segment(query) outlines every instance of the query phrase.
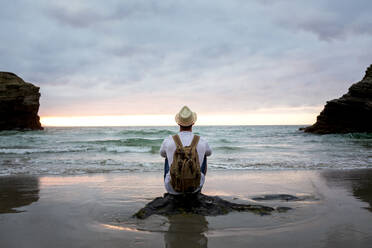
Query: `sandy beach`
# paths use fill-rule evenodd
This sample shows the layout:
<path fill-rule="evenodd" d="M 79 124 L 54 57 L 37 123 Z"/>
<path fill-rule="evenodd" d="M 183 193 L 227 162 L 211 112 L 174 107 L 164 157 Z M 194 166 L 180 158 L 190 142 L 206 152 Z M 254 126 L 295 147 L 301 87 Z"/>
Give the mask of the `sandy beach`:
<path fill-rule="evenodd" d="M 234 202 L 253 203 L 276 207 L 283 206 L 293 208 L 287 212 L 262 216 L 251 213 L 231 213 L 223 216 L 211 217 L 184 215 L 170 217 L 152 216 L 145 220 L 138 220 L 131 217 L 134 213 L 152 199 L 163 194 L 164 190 L 160 173 L 115 173 L 74 176 L 18 176 L 0 177 L 0 247 L 159 247 L 268 247 L 370 247 L 372 239 L 371 184 L 372 170 L 327 170 L 317 171 L 301 170 L 293 171 L 282 171 L 210 171 L 203 192 L 209 195 L 217 195 Z M 252 198 L 269 194 L 288 194 L 298 198 L 292 201 L 274 199 L 255 202 Z"/>

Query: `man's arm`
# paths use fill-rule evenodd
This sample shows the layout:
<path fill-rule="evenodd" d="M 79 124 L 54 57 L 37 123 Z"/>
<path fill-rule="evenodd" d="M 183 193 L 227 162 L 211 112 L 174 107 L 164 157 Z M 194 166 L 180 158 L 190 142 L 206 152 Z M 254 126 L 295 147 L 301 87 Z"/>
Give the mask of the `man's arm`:
<path fill-rule="evenodd" d="M 206 150 L 205 154 L 206 156 L 210 156 L 212 153 L 212 151 L 208 143 L 206 141 Z"/>
<path fill-rule="evenodd" d="M 167 157 L 166 152 L 166 143 L 167 139 L 165 139 L 162 144 L 160 150 L 160 155 L 165 158 Z"/>

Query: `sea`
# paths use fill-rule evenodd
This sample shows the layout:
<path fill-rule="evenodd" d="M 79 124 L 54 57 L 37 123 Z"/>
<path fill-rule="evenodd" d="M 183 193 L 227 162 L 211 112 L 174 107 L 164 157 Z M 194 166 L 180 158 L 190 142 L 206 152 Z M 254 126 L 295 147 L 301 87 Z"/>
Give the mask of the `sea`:
<path fill-rule="evenodd" d="M 0 176 L 13 175 L 70 175 L 94 173 L 119 173 L 163 171 L 164 160 L 158 153 L 164 137 L 177 133 L 179 127 L 175 126 L 163 127 L 47 127 L 41 131 L 0 131 Z M 299 126 L 195 126 L 193 131 L 207 140 L 212 150 L 212 156 L 208 158 L 208 170 L 312 170 L 332 168 L 339 169 L 372 168 L 372 134 L 364 133 L 317 135 L 299 131 Z"/>

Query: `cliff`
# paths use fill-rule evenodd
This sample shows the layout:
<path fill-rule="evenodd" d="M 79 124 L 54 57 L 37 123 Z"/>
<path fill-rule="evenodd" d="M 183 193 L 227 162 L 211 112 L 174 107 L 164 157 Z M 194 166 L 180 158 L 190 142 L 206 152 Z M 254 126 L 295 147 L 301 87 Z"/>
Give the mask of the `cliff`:
<path fill-rule="evenodd" d="M 39 88 L 30 83 L 24 82 L 21 78 L 14 74 L 9 72 L 0 72 L 0 130 L 25 130 L 29 129 L 34 130 L 39 130 L 43 129 L 40 123 L 40 119 L 38 115 L 40 94 L 39 92 Z"/>
<path fill-rule="evenodd" d="M 319 115 L 315 124 L 304 129 L 305 132 L 316 133 L 320 134 L 335 133 L 367 132 L 372 132 L 372 64 L 367 69 L 364 78 L 359 82 L 352 85 L 349 89 L 348 93 L 339 98 L 327 102 L 323 110 Z"/>

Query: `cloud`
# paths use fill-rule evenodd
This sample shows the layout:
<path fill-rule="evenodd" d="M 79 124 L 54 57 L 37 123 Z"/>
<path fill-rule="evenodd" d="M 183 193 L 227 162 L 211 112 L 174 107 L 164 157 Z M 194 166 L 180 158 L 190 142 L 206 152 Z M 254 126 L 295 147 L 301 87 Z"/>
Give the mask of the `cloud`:
<path fill-rule="evenodd" d="M 64 24 L 79 28 L 91 28 L 102 23 L 108 23 L 133 18 L 145 18 L 164 13 L 164 11 L 168 9 L 168 5 L 164 2 L 161 6 L 158 1 L 140 1 L 107 1 L 103 5 L 101 1 L 90 1 L 88 4 L 83 1 L 74 1 L 74 3 L 60 2 L 49 6 L 45 8 L 45 13 L 58 21 L 62 24 Z"/>
<path fill-rule="evenodd" d="M 320 40 L 325 41 L 341 40 L 360 35 L 372 35 L 370 11 L 372 7 L 372 2 L 365 0 L 352 1 L 342 0 L 332 0 L 328 1 L 313 1 L 309 2 L 291 1 L 281 1 L 277 2 L 271 1 L 265 1 L 264 4 L 269 5 L 270 12 L 272 17 L 280 26 L 289 28 L 295 31 L 303 31 L 315 34 Z"/>
<path fill-rule="evenodd" d="M 41 115 L 120 114 L 151 113 L 168 114 L 176 111 L 186 102 L 203 113 L 240 113 L 262 109 L 278 108 L 309 107 L 322 105 L 328 100 L 341 96 L 353 82 L 360 80 L 365 69 L 372 61 L 370 18 L 368 10 L 372 5 L 367 1 L 313 1 L 309 2 L 279 1 L 172 1 L 168 0 L 160 1 L 79 1 L 67 2 L 39 0 L 31 3 L 27 1 L 15 1 L 5 4 L 0 10 L 0 49 L 1 59 L 0 70 L 15 72 L 26 80 L 41 86 Z"/>

